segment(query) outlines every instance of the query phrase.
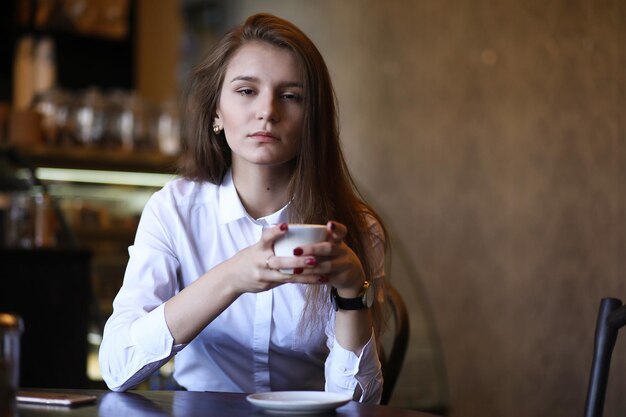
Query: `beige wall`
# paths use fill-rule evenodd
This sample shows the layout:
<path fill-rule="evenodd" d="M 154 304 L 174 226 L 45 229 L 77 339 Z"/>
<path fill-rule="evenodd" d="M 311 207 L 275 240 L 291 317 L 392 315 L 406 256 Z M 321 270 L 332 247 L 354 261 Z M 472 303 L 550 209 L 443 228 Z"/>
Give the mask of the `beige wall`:
<path fill-rule="evenodd" d="M 424 406 L 446 397 L 437 365 L 436 342 L 426 319 L 430 302 L 441 341 L 453 416 L 509 417 L 582 415 L 589 368 L 596 311 L 601 296 L 610 295 L 625 299 L 626 161 L 626 4 L 623 0 L 584 1 L 394 0 L 242 1 L 231 1 L 238 18 L 256 11 L 267 10 L 294 21 L 312 37 L 326 57 L 333 76 L 340 103 L 344 146 L 355 177 L 389 224 L 396 248 L 391 281 L 405 293 L 413 318 L 411 349 L 394 402 L 401 406 Z M 605 415 L 626 411 L 626 398 L 618 391 L 626 385 L 626 345 L 621 341 L 616 351 Z"/>

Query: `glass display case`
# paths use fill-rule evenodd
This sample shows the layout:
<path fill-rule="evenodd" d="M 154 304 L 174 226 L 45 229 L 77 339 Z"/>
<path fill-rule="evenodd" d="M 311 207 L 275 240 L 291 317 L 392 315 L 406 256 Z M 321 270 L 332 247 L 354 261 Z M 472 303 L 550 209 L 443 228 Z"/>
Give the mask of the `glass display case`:
<path fill-rule="evenodd" d="M 18 148 L 0 144 L 0 195 L 1 253 L 26 253 L 21 260 L 43 253 L 56 253 L 77 252 L 89 254 L 87 278 L 91 294 L 87 316 L 82 319 L 89 321 L 87 367 L 90 386 L 98 386 L 100 376 L 97 357 L 102 328 L 112 309 L 112 302 L 121 285 L 128 256 L 128 247 L 132 244 L 141 212 L 149 197 L 174 176 L 176 158 L 153 152 L 133 153 L 111 150 L 76 148 L 65 149 L 41 147 Z M 42 223 L 42 209 L 38 203 L 44 196 L 48 209 Z M 36 238 L 43 230 L 52 238 L 45 240 Z M 9 171 L 15 176 L 10 180 L 6 177 Z"/>
<path fill-rule="evenodd" d="M 44 187 L 46 191 L 56 204 L 78 247 L 92 251 L 92 284 L 104 319 L 110 314 L 112 299 L 120 285 L 128 255 L 127 250 L 133 241 L 141 211 L 151 195 L 173 177 L 176 158 L 154 152 L 132 153 L 110 150 L 77 148 L 73 150 L 43 147 L 11 148 L 20 157 L 22 168 L 33 172 L 18 173 L 23 179 L 33 175 Z"/>
<path fill-rule="evenodd" d="M 94 297 L 89 299 L 88 332 L 89 349 L 87 373 L 92 380 L 98 378 L 97 353 L 102 326 L 112 309 L 112 301 L 121 284 L 128 257 L 128 247 L 132 244 L 141 212 L 149 197 L 173 176 L 179 143 L 178 107 L 173 102 L 151 103 L 137 94 L 137 62 L 138 58 L 137 5 L 136 0 L 94 1 L 62 1 L 9 0 L 0 2 L 0 173 L 0 249 L 5 253 L 24 253 L 21 262 L 36 253 L 88 252 L 88 282 Z M 47 346 L 36 346 L 43 351 Z"/>

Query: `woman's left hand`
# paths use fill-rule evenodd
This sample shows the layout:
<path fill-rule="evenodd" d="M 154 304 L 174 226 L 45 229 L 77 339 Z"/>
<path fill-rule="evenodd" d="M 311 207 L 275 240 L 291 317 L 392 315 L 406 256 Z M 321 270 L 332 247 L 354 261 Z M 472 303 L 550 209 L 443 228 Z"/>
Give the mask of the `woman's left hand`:
<path fill-rule="evenodd" d="M 300 257 L 315 258 L 315 265 L 310 265 L 303 269 L 302 276 L 318 275 L 320 284 L 328 282 L 334 287 L 345 297 L 356 297 L 361 290 L 365 277 L 363 266 L 355 253 L 344 241 L 348 231 L 345 225 L 335 221 L 328 221 L 327 226 L 327 241 L 311 245 L 303 246 Z"/>

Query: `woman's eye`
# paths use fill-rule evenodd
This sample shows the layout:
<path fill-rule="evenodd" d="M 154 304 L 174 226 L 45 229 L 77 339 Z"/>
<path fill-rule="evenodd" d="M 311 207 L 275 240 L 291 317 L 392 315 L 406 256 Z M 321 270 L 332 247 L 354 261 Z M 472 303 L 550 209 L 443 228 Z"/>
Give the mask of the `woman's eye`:
<path fill-rule="evenodd" d="M 253 94 L 253 90 L 248 88 L 243 88 L 236 91 L 243 96 L 249 95 Z"/>
<path fill-rule="evenodd" d="M 284 93 L 283 95 L 282 93 L 282 98 L 286 99 L 287 100 L 293 100 L 298 101 L 300 100 L 300 96 L 298 94 L 292 93 Z"/>

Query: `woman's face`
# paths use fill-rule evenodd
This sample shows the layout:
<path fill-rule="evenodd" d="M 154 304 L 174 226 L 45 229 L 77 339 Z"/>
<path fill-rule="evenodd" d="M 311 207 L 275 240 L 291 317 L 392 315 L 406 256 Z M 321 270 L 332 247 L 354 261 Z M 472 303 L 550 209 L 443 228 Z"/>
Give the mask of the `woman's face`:
<path fill-rule="evenodd" d="M 273 166 L 281 165 L 293 159 L 298 154 L 303 116 L 303 82 L 295 59 L 291 52 L 264 42 L 250 42 L 243 45 L 233 56 L 228 64 L 223 83 L 214 123 L 223 128 L 227 142 L 232 151 L 233 168 L 246 164 Z"/>

